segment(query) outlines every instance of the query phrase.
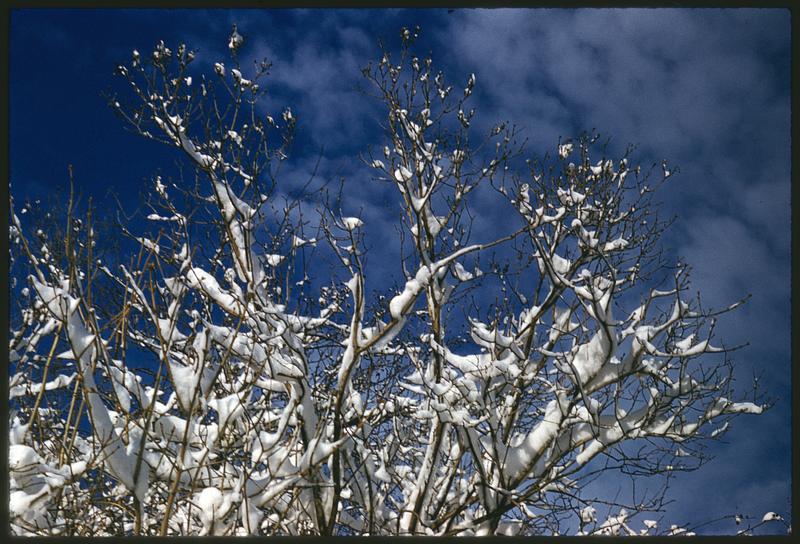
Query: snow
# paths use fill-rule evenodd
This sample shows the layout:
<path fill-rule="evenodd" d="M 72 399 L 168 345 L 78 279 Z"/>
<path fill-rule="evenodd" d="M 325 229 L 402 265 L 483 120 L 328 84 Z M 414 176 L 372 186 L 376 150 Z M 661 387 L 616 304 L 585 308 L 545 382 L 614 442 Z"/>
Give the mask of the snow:
<path fill-rule="evenodd" d="M 178 215 L 167 217 L 161 216 L 158 214 L 153 213 L 148 215 L 147 218 L 148 220 L 157 221 L 163 221 L 167 222 L 176 221 L 178 222 L 182 220 L 182 216 Z M 158 248 L 156 245 L 156 251 Z"/>
<path fill-rule="evenodd" d="M 602 328 L 594 334 L 589 342 L 580 346 L 571 361 L 572 367 L 574 367 L 579 381 L 583 384 L 585 384 L 596 375 L 612 352 L 613 345 Z"/>
<path fill-rule="evenodd" d="M 179 404 L 185 413 L 189 413 L 191 408 L 192 400 L 195 395 L 200 379 L 199 373 L 192 366 L 185 366 L 170 359 L 169 366 L 173 387 L 177 397 Z"/>
<path fill-rule="evenodd" d="M 352 231 L 363 226 L 363 221 L 356 217 L 342 217 L 342 223 L 345 229 L 349 231 Z"/>
<path fill-rule="evenodd" d="M 473 274 L 465 269 L 462 264 L 456 261 L 453 265 L 453 270 L 455 277 L 461 281 L 468 281 L 474 278 Z"/>
<path fill-rule="evenodd" d="M 623 507 L 616 516 L 609 516 L 600 526 L 597 532 L 601 535 L 608 536 L 618 536 L 623 529 L 630 535 L 636 534 L 625 523 L 630 514 Z"/>
<path fill-rule="evenodd" d="M 39 501 L 40 498 L 50 493 L 50 487 L 45 485 L 35 493 L 29 493 L 26 491 L 19 490 L 11 492 L 9 498 L 9 513 L 22 518 L 29 522 L 41 516 L 43 512 L 43 505 L 47 505 L 45 501 Z M 38 506 L 33 505 L 38 504 Z"/>
<path fill-rule="evenodd" d="M 43 384 L 37 383 L 29 386 L 21 385 L 16 385 L 9 388 L 9 399 L 25 395 L 37 395 L 41 390 Z M 65 387 L 71 384 L 77 375 L 75 372 L 69 375 L 63 374 L 46 383 L 44 389 L 47 391 Z"/>
<path fill-rule="evenodd" d="M 10 445 L 8 452 L 8 466 L 13 471 L 29 471 L 37 466 L 42 462 L 39 456 L 33 448 L 25 445 L 18 444 L 16 445 Z"/>
<path fill-rule="evenodd" d="M 242 138 L 237 132 L 232 130 L 228 130 L 227 135 L 230 139 L 234 141 L 237 145 L 241 147 L 242 143 Z"/>
<path fill-rule="evenodd" d="M 286 258 L 282 255 L 276 254 L 269 254 L 265 256 L 268 265 L 272 267 L 276 267 Z"/>
<path fill-rule="evenodd" d="M 312 238 L 307 240 L 300 237 L 296 235 L 292 235 L 292 248 L 298 248 L 308 244 L 312 246 L 316 244 L 316 239 Z"/>
<path fill-rule="evenodd" d="M 204 270 L 198 267 L 192 267 L 185 275 L 189 287 L 202 291 L 227 312 L 238 315 L 242 309 L 242 303 L 238 301 L 229 293 L 220 287 L 216 279 L 210 274 Z"/>
<path fill-rule="evenodd" d="M 725 409 L 725 413 L 741 413 L 760 414 L 764 411 L 764 407 L 751 402 L 735 402 L 729 404 Z"/>
<path fill-rule="evenodd" d="M 404 166 L 401 166 L 394 171 L 394 177 L 396 181 L 402 184 L 410 180 L 413 176 L 412 172 Z"/>
<path fill-rule="evenodd" d="M 249 87 L 252 85 L 252 81 L 243 77 L 241 73 L 238 69 L 231 69 L 231 73 L 236 83 L 242 87 Z"/>
<path fill-rule="evenodd" d="M 556 437 L 564 417 L 560 403 L 561 398 L 549 400 L 542 419 L 517 447 L 509 450 L 504 467 L 504 471 L 512 481 L 520 479 L 524 475 L 525 471 L 536 458 L 544 453 L 545 449 Z"/>
<path fill-rule="evenodd" d="M 229 49 L 234 50 L 241 46 L 244 41 L 243 37 L 237 30 L 235 25 L 234 25 L 232 33 L 229 39 L 228 45 Z"/>
<path fill-rule="evenodd" d="M 603 251 L 606 252 L 615 251 L 623 249 L 628 246 L 628 241 L 621 237 L 612 241 L 605 243 L 603 247 Z"/>
<path fill-rule="evenodd" d="M 426 288 L 431 278 L 431 270 L 426 266 L 421 266 L 413 278 L 408 280 L 405 285 L 404 290 L 399 294 L 392 298 L 389 305 L 390 314 L 395 320 L 399 320 L 407 309 L 421 292 Z"/>
<path fill-rule="evenodd" d="M 590 505 L 581 509 L 580 514 L 581 521 L 584 523 L 591 523 L 596 521 L 596 509 Z"/>
<path fill-rule="evenodd" d="M 205 169 L 213 168 L 216 162 L 214 158 L 199 151 L 195 145 L 185 134 L 185 130 L 179 130 L 177 135 L 157 116 L 153 118 L 159 126 L 169 136 L 178 143 L 187 154 L 201 167 Z"/>
<path fill-rule="evenodd" d="M 571 266 L 571 261 L 567 259 L 563 258 L 556 254 L 552 254 L 551 263 L 554 270 L 558 275 L 563 276 L 567 274 Z"/>
<path fill-rule="evenodd" d="M 499 535 L 508 536 L 515 536 L 519 534 L 523 526 L 522 520 L 509 520 L 499 522 L 497 530 L 495 534 Z"/>
<path fill-rule="evenodd" d="M 689 336 L 680 341 L 679 341 L 674 344 L 678 351 L 678 353 L 687 351 L 690 347 L 693 340 L 694 340 L 695 336 L 694 334 L 690 334 Z"/>
<path fill-rule="evenodd" d="M 214 487 L 207 487 L 196 495 L 195 501 L 198 507 L 198 514 L 203 526 L 200 535 L 216 534 L 220 530 L 225 531 L 226 525 L 220 522 L 228 513 L 234 504 L 234 498 L 232 493 L 225 493 Z"/>
<path fill-rule="evenodd" d="M 557 196 L 562 204 L 569 205 L 577 205 L 581 203 L 585 200 L 585 195 L 573 189 L 567 189 L 557 188 Z"/>
<path fill-rule="evenodd" d="M 105 406 L 98 392 L 92 369 L 98 356 L 95 346 L 95 336 L 87 330 L 77 311 L 79 300 L 69 296 L 69 283 L 66 279 L 59 287 L 43 284 L 34 278 L 33 285 L 40 297 L 56 317 L 66 322 L 67 335 L 82 376 L 85 397 L 87 398 L 89 410 L 98 442 L 103 445 L 100 457 L 108 462 L 108 466 L 112 474 L 141 500 L 147 489 L 148 472 L 142 470 L 137 481 L 134 477 L 135 459 L 128 452 L 113 425 L 109 411 Z"/>
<path fill-rule="evenodd" d="M 695 536 L 695 532 L 690 532 L 686 529 L 675 524 L 671 524 L 669 535 L 672 536 L 678 535 L 687 536 Z"/>
<path fill-rule="evenodd" d="M 676 344 L 676 348 L 679 348 L 673 353 L 681 357 L 688 357 L 708 352 L 719 351 L 721 349 L 709 346 L 709 340 L 704 340 L 692 346 L 686 348 L 682 348 Z"/>
<path fill-rule="evenodd" d="M 244 395 L 239 393 L 234 393 L 221 398 L 216 398 L 208 401 L 208 405 L 218 412 L 218 425 L 220 429 L 235 422 L 243 414 L 245 403 Z"/>
<path fill-rule="evenodd" d="M 186 336 L 179 332 L 176 325 L 173 320 L 162 318 L 158 318 L 157 323 L 159 330 L 160 337 L 168 342 L 174 343 L 186 339 Z"/>

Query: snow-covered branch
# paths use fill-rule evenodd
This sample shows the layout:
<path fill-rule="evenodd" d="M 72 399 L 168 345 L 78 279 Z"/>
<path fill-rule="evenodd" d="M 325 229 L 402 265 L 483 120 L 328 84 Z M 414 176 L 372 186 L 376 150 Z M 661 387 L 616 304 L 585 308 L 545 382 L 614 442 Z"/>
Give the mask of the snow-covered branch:
<path fill-rule="evenodd" d="M 653 194 L 670 172 L 653 182 L 625 155 L 611 160 L 590 134 L 557 143 L 553 156 L 522 164 L 516 128 L 501 124 L 477 141 L 470 99 L 480 78 L 470 73 L 463 85 L 448 84 L 430 60 L 413 56 L 415 30 L 403 29 L 400 52 L 383 51 L 382 59 L 363 71 L 386 105 L 386 140 L 365 165 L 397 192 L 399 284 L 387 285 L 364 256 L 370 220 L 340 213 L 330 200 L 320 207 L 318 224 L 301 215 L 306 201 L 279 203 L 276 191 L 297 118 L 288 108 L 275 120 L 260 106 L 268 62 L 249 73 L 236 59 L 247 42 L 235 27 L 228 41 L 229 59 L 211 61 L 203 75 L 191 50 L 159 43 L 149 55 L 136 52 L 118 71 L 126 87 L 109 103 L 136 134 L 168 145 L 196 176 L 193 185 L 158 176 L 146 200 L 146 220 L 119 225 L 117 253 L 96 257 L 105 241 L 69 207 L 66 232 L 45 233 L 12 208 L 10 231 L 14 285 L 20 302 L 10 330 L 10 451 L 12 528 L 16 534 L 244 535 L 248 534 L 447 535 L 528 534 L 689 534 L 694 529 L 657 521 L 663 496 L 636 504 L 586 494 L 585 485 L 605 470 L 654 477 L 697 468 L 704 460 L 695 445 L 722 435 L 735 415 L 762 413 L 767 404 L 733 390 L 731 348 L 715 337 L 715 320 L 738 305 L 714 313 L 690 297 L 687 266 L 667 267 L 657 243 L 666 223 L 657 219 Z M 478 230 L 473 212 L 497 196 L 508 223 Z"/>

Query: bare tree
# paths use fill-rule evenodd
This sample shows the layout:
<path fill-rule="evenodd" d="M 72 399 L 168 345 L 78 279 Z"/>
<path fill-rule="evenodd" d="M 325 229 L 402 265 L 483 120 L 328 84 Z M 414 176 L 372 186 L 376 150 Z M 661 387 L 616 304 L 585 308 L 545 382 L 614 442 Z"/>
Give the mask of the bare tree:
<path fill-rule="evenodd" d="M 644 173 L 625 157 L 597 159 L 598 138 L 587 135 L 559 143 L 554 156 L 524 163 L 516 129 L 500 124 L 475 144 L 469 100 L 476 82 L 472 74 L 462 89 L 450 87 L 429 59 L 412 56 L 415 31 L 404 29 L 398 59 L 387 52 L 363 73 L 386 107 L 386 146 L 364 162 L 398 193 L 401 266 L 406 280 L 397 290 L 368 295 L 362 218 L 341 216 L 337 203 L 348 198 L 346 184 L 309 218 L 302 201 L 280 196 L 281 166 L 288 153 L 297 119 L 289 108 L 273 119 L 260 106 L 269 62 L 247 70 L 236 60 L 244 39 L 234 28 L 229 43 L 231 58 L 203 77 L 191 65 L 196 54 L 181 44 L 174 52 L 165 43 L 117 68 L 127 90 L 109 102 L 135 134 L 169 145 L 183 156 L 188 172 L 179 182 L 157 177 L 147 201 L 147 223 L 120 224 L 120 248 L 100 260 L 91 216 L 79 224 L 70 206 L 65 230 L 56 235 L 33 234 L 12 202 L 12 277 L 25 284 L 11 329 L 10 448 L 12 530 L 18 534 L 202 534 L 410 534 L 455 535 L 586 533 L 644 534 L 688 532 L 684 527 L 661 528 L 649 518 L 635 531 L 634 518 L 663 511 L 665 488 L 630 501 L 587 493 L 586 484 L 611 471 L 635 479 L 699 468 L 703 443 L 723 434 L 734 414 L 763 412 L 764 405 L 733 398 L 731 348 L 713 342 L 715 319 L 740 303 L 714 312 L 689 297 L 688 267 L 669 264 L 658 249 L 665 222 L 659 218 L 652 193 L 673 174 L 665 166 Z M 503 200 L 512 227 L 494 239 L 472 229 L 482 190 Z"/>

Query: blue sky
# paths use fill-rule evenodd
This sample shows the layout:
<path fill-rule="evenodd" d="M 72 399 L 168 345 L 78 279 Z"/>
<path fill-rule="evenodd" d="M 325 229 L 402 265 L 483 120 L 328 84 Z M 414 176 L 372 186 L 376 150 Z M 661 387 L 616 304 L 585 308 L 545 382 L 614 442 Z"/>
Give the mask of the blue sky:
<path fill-rule="evenodd" d="M 759 516 L 770 509 L 788 516 L 790 507 L 790 14 L 788 10 L 521 10 L 469 10 L 250 10 L 244 11 L 160 10 L 25 10 L 12 12 L 10 74 L 11 184 L 16 198 L 39 198 L 67 185 L 67 164 L 73 164 L 77 186 L 101 199 L 109 188 L 131 199 L 156 172 L 174 170 L 174 153 L 126 132 L 99 93 L 120 88 L 112 67 L 129 59 L 131 50 L 149 51 L 160 38 L 173 46 L 182 41 L 198 49 L 198 63 L 223 59 L 231 25 L 235 22 L 247 40 L 242 51 L 245 60 L 267 57 L 273 62 L 268 108 L 277 114 L 288 104 L 300 119 L 298 139 L 282 177 L 287 189 L 306 180 L 321 155 L 319 179 L 344 179 L 353 190 L 344 210 L 362 214 L 370 228 L 368 242 L 376 249 L 371 262 L 380 269 L 389 261 L 380 248 L 393 236 L 386 208 L 389 193 L 369 181 L 371 172 L 358 159 L 358 154 L 383 144 L 377 122 L 382 116 L 381 104 L 359 92 L 361 67 L 378 58 L 377 39 L 395 46 L 400 26 L 423 27 L 417 51 L 428 52 L 454 83 L 476 73 L 476 128 L 483 131 L 498 121 L 510 121 L 524 129 L 532 156 L 553 150 L 558 139 L 596 128 L 620 150 L 630 143 L 637 144 L 636 160 L 644 165 L 664 158 L 681 169 L 662 192 L 665 213 L 678 215 L 664 241 L 669 252 L 693 265 L 693 283 L 708 305 L 720 308 L 752 292 L 748 305 L 719 322 L 718 336 L 731 344 L 751 342 L 735 355 L 740 386 L 746 390 L 754 371 L 762 373 L 761 384 L 777 402 L 766 416 L 737 418 L 724 443 L 711 446 L 716 458 L 699 472 L 676 476 L 670 516 L 674 521 L 708 519 L 738 511 Z M 483 228 L 492 229 L 500 210 L 485 210 Z"/>

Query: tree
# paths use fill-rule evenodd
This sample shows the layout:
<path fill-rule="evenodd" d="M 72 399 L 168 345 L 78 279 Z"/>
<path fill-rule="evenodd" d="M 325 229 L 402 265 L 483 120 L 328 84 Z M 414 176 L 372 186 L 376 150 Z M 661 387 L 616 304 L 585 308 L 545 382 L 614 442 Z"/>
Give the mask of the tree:
<path fill-rule="evenodd" d="M 386 146 L 364 163 L 397 192 L 403 285 L 373 296 L 367 288 L 363 220 L 339 212 L 348 190 L 321 192 L 318 218 L 305 217 L 300 198 L 280 200 L 280 166 L 288 155 L 297 119 L 288 107 L 276 121 L 261 109 L 266 60 L 249 73 L 236 60 L 245 39 L 233 28 L 228 65 L 218 61 L 208 77 L 194 71 L 194 51 L 160 43 L 147 58 L 134 51 L 131 62 L 116 68 L 127 90 L 109 103 L 134 133 L 177 149 L 194 182 L 155 178 L 146 222 L 118 225 L 128 240 L 100 260 L 91 215 L 81 223 L 70 205 L 63 233 L 32 232 L 11 206 L 12 277 L 25 284 L 11 330 L 10 447 L 12 529 L 17 534 L 414 534 L 461 535 L 554 533 L 645 534 L 686 532 L 646 518 L 637 533 L 631 520 L 662 509 L 666 488 L 632 501 L 588 495 L 586 485 L 612 470 L 634 478 L 696 469 L 704 462 L 702 443 L 721 435 L 737 413 L 761 413 L 766 405 L 733 399 L 731 348 L 712 344 L 715 318 L 740 304 L 713 312 L 689 297 L 688 267 L 667 265 L 658 241 L 668 222 L 659 219 L 653 192 L 672 175 L 665 164 L 647 173 L 629 163 L 631 150 L 618 160 L 595 156 L 599 139 L 591 134 L 558 143 L 556 156 L 524 162 L 516 128 L 501 123 L 475 145 L 468 106 L 477 78 L 454 90 L 428 60 L 412 56 L 415 32 L 404 28 L 398 60 L 388 51 L 363 73 L 386 107 Z M 514 228 L 490 240 L 471 229 L 471 213 L 482 190 L 502 197 Z"/>

